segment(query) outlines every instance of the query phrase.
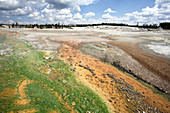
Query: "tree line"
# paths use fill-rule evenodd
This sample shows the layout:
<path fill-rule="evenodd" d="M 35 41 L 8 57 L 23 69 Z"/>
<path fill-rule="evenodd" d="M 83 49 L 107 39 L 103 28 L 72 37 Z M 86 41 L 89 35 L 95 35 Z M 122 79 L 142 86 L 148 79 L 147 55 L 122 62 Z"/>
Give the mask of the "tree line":
<path fill-rule="evenodd" d="M 156 29 L 160 28 L 165 29 L 170 29 L 170 22 L 166 22 L 162 23 L 158 24 L 160 25 L 154 24 L 146 24 L 146 23 L 142 25 L 138 25 L 138 22 L 137 25 L 131 25 L 120 23 L 108 23 L 94 24 L 78 24 L 75 26 L 80 27 L 95 26 L 107 25 L 108 27 L 108 25 L 111 26 L 121 26 L 136 27 L 143 28 L 152 29 Z"/>
<path fill-rule="evenodd" d="M 154 29 L 160 28 L 165 29 L 170 29 L 170 22 L 165 22 L 158 24 L 160 25 L 154 24 L 148 24 L 138 25 L 138 22 L 137 25 L 131 25 L 120 23 L 109 23 L 93 24 L 84 24 L 68 25 L 60 24 L 59 22 L 55 24 L 18 24 L 18 22 L 14 23 L 12 25 L 8 24 L 0 24 L 0 26 L 5 25 L 9 26 L 9 28 L 40 28 L 38 29 L 51 28 L 60 29 L 67 28 L 72 29 L 72 27 L 81 27 L 96 26 L 106 25 L 109 26 L 122 26 L 137 27 L 141 28 Z"/>
<path fill-rule="evenodd" d="M 41 29 L 48 28 L 53 28 L 57 29 L 70 28 L 70 30 L 72 26 L 70 25 L 64 25 L 59 23 L 59 22 L 55 24 L 18 24 L 18 22 L 14 23 L 10 26 L 8 27 L 17 28 L 37 28 Z"/>
<path fill-rule="evenodd" d="M 164 29 L 170 29 L 170 21 L 169 23 L 167 22 L 163 23 L 160 23 L 160 27 Z"/>
<path fill-rule="evenodd" d="M 112 26 L 125 26 L 134 27 L 145 28 L 149 28 L 156 29 L 160 27 L 159 25 L 155 24 L 144 24 L 139 26 L 138 24 L 136 25 L 131 25 L 120 23 L 103 23 L 99 24 L 79 24 L 75 26 L 80 27 L 94 26 L 99 26 L 103 25 Z"/>

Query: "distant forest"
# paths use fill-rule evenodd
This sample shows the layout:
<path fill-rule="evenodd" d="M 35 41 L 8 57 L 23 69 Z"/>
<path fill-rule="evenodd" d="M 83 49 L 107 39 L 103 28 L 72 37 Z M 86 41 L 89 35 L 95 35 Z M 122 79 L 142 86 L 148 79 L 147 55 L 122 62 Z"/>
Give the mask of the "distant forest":
<path fill-rule="evenodd" d="M 111 26 L 122 26 L 137 27 L 142 28 L 155 29 L 159 28 L 166 29 L 170 29 L 170 22 L 168 22 L 160 23 L 159 25 L 155 24 L 149 24 L 137 25 L 139 24 L 135 25 L 131 25 L 120 23 L 109 23 L 93 24 L 84 24 L 68 25 L 64 25 L 59 23 L 59 22 L 56 24 L 39 24 L 41 25 L 37 24 L 25 24 L 27 25 L 22 24 L 18 24 L 18 22 L 14 23 L 12 25 L 8 24 L 0 24 L 0 26 L 6 25 L 10 27 L 8 28 L 37 28 L 41 29 L 48 28 L 52 28 L 59 29 L 68 28 L 72 29 L 72 27 L 86 27 L 91 26 L 89 27 L 98 26 L 106 25 Z"/>
<path fill-rule="evenodd" d="M 37 24 L 25 24 L 27 25 L 22 24 L 18 24 L 18 22 L 14 23 L 9 27 L 16 28 L 38 28 L 42 29 L 47 28 L 53 28 L 60 29 L 67 28 L 71 28 L 71 26 L 69 25 L 64 25 L 59 23 L 59 22 L 56 24 L 39 24 L 41 25 Z"/>
<path fill-rule="evenodd" d="M 137 25 L 139 24 L 135 25 L 131 25 L 120 23 L 121 24 L 117 23 L 109 23 L 95 24 L 79 24 L 75 26 L 80 27 L 95 26 L 107 25 L 110 26 L 122 26 L 137 27 L 142 28 L 146 28 L 150 29 L 148 28 L 153 29 L 161 28 L 164 29 L 170 29 L 170 23 L 166 22 L 162 23 L 158 24 L 160 25 L 154 24 L 149 24 Z"/>

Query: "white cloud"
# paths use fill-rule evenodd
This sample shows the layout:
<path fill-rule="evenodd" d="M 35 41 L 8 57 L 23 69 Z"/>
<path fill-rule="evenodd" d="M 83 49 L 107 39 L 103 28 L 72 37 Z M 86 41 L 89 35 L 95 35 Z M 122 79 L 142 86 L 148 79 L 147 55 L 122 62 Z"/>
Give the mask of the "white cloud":
<path fill-rule="evenodd" d="M 67 18 L 71 18 L 73 15 L 71 13 L 65 16 Z"/>
<path fill-rule="evenodd" d="M 72 9 L 73 12 L 80 12 L 81 10 L 80 6 L 76 5 L 78 6 L 74 6 Z"/>
<path fill-rule="evenodd" d="M 16 19 L 20 20 L 23 18 L 20 17 Z"/>
<path fill-rule="evenodd" d="M 9 20 L 8 23 L 9 24 L 13 24 L 15 22 L 13 20 Z"/>
<path fill-rule="evenodd" d="M 96 13 L 91 12 L 87 13 L 86 12 L 85 17 L 88 18 L 96 15 L 94 14 Z"/>
<path fill-rule="evenodd" d="M 15 15 L 17 16 L 30 14 L 31 13 L 37 9 L 43 6 L 45 3 L 42 2 L 42 0 L 0 0 L 0 13 L 4 15 Z"/>
<path fill-rule="evenodd" d="M 32 12 L 32 11 L 31 7 L 25 6 L 27 7 L 22 8 L 18 8 L 15 10 L 0 10 L 0 13 L 4 15 L 16 15 L 17 16 L 26 15 Z"/>
<path fill-rule="evenodd" d="M 63 21 L 67 19 L 72 17 L 72 14 L 71 13 L 67 15 L 56 15 L 55 18 L 57 21 Z"/>
<path fill-rule="evenodd" d="M 155 3 L 156 5 L 169 4 L 170 4 L 170 0 L 156 0 Z"/>
<path fill-rule="evenodd" d="M 155 6 L 153 7 L 147 7 L 140 10 L 142 11 L 137 11 L 130 13 L 126 13 L 124 16 L 120 17 L 111 16 L 109 13 L 102 15 L 102 19 L 99 19 L 100 21 L 105 22 L 114 22 L 123 23 L 136 24 L 138 22 L 142 24 L 147 23 L 151 24 L 163 22 L 170 22 L 170 0 L 156 0 L 155 2 Z M 107 11 L 105 9 L 105 13 L 106 11 L 107 13 L 110 9 L 108 10 L 107 8 Z"/>
<path fill-rule="evenodd" d="M 32 24 L 29 22 L 25 21 L 23 22 L 17 22 L 20 24 Z"/>
<path fill-rule="evenodd" d="M 84 5 L 88 5 L 93 3 L 97 0 L 80 0 L 82 1 L 74 0 L 0 0 L 0 14 L 6 16 L 6 17 L 10 15 L 13 16 L 13 15 L 17 16 L 28 15 L 26 16 L 33 19 L 34 20 L 40 20 L 36 22 L 38 22 L 43 21 L 47 23 L 50 22 L 55 22 L 59 20 L 59 21 L 64 22 L 69 21 L 66 23 L 73 22 L 79 22 L 83 21 L 83 22 L 87 19 L 83 19 L 82 15 L 80 13 L 76 13 L 77 12 L 79 12 L 81 11 L 80 6 Z M 86 15 L 86 17 L 90 17 L 95 15 L 95 14 L 91 12 Z M 19 20 L 22 18 L 17 18 L 15 19 Z M 41 11 L 37 11 L 40 9 L 42 9 Z M 75 13 L 74 16 L 72 13 Z M 72 19 L 74 20 L 71 20 Z"/>
<path fill-rule="evenodd" d="M 134 23 L 140 22 L 141 23 L 152 23 L 150 24 L 164 22 L 170 21 L 170 0 L 156 0 L 155 2 L 155 6 L 151 8 L 149 7 L 143 8 L 141 12 L 136 11 L 134 12 L 125 14 L 126 17 L 128 21 L 130 21 Z"/>
<path fill-rule="evenodd" d="M 49 9 L 49 5 L 47 5 L 46 8 L 45 8 L 40 12 L 47 14 L 56 12 L 56 10 L 54 9 Z"/>
<path fill-rule="evenodd" d="M 28 15 L 28 17 L 33 18 L 33 17 L 37 17 L 40 13 L 37 11 L 36 11 L 33 13 Z"/>
<path fill-rule="evenodd" d="M 69 18 L 71 19 L 66 19 L 68 20 L 63 22 L 66 24 L 86 24 L 87 22 L 87 20 L 85 19 L 76 20 L 78 19 Z"/>
<path fill-rule="evenodd" d="M 0 17 L 6 18 L 10 18 L 10 16 L 1 15 L 3 16 Z"/>
<path fill-rule="evenodd" d="M 116 11 L 114 11 L 110 8 L 109 8 L 103 12 L 112 13 L 116 13 Z"/>
<path fill-rule="evenodd" d="M 112 19 L 113 18 L 108 12 L 107 14 L 103 14 L 102 17 L 104 19 Z"/>
<path fill-rule="evenodd" d="M 42 14 L 40 15 L 35 17 L 32 19 L 39 20 L 44 20 L 44 15 Z"/>
<path fill-rule="evenodd" d="M 20 0 L 0 0 L 0 10 L 13 10 L 19 8 L 17 7 L 21 7 L 19 1 Z"/>
<path fill-rule="evenodd" d="M 53 23 L 54 21 L 55 20 L 51 17 L 48 18 L 49 22 Z"/>
<path fill-rule="evenodd" d="M 52 16 L 47 16 L 47 19 L 45 19 L 45 16 L 41 13 L 37 11 L 36 11 L 33 13 L 28 15 L 28 17 L 34 19 L 35 20 L 46 21 L 48 18 L 50 22 L 53 20 L 49 18 Z"/>
<path fill-rule="evenodd" d="M 49 21 L 52 22 L 52 19 L 55 24 L 57 21 L 63 22 L 70 18 L 74 17 L 73 16 L 71 12 L 70 8 L 60 9 L 62 10 L 56 9 L 50 9 L 50 5 L 46 5 L 48 6 L 42 10 L 41 13 L 45 15 L 43 16 L 45 16 L 43 20 L 40 21 L 44 21 L 45 17 L 47 22 L 48 21 L 49 23 Z"/>
<path fill-rule="evenodd" d="M 106 14 L 103 14 L 99 19 L 89 18 L 95 16 L 95 13 L 91 12 L 86 13 L 82 16 L 80 13 L 81 9 L 80 6 L 85 5 L 93 4 L 93 3 L 98 0 L 0 0 L 0 14 L 2 18 L 12 18 L 13 15 L 18 16 L 25 15 L 33 20 L 30 21 L 34 21 L 47 23 L 50 22 L 50 23 L 54 22 L 55 23 L 58 21 L 65 23 L 71 23 L 69 24 L 76 23 L 96 23 L 109 22 L 130 23 L 134 23 L 136 24 L 137 22 L 142 23 L 151 23 L 170 22 L 170 0 L 155 0 L 155 6 L 153 7 L 146 7 L 142 9 L 140 10 L 142 11 L 136 11 L 128 13 L 121 17 L 116 17 L 109 14 L 117 12 L 115 11 L 110 8 L 109 8 L 105 10 Z M 9 19 L 4 22 L 9 23 Z M 21 19 L 16 17 L 16 19 L 20 20 Z"/>
<path fill-rule="evenodd" d="M 63 10 L 59 10 L 58 13 L 58 14 L 65 15 L 70 14 L 71 11 L 68 9 L 61 9 Z"/>
<path fill-rule="evenodd" d="M 87 5 L 91 4 L 96 0 L 45 0 L 46 2 L 50 4 L 50 8 L 55 9 L 60 9 L 71 8 L 73 12 L 74 11 L 81 11 L 80 6 L 81 5 Z"/>
<path fill-rule="evenodd" d="M 37 24 L 37 21 L 34 21 L 33 24 Z"/>
<path fill-rule="evenodd" d="M 76 20 L 81 20 L 82 19 L 82 15 L 80 13 L 76 13 L 76 15 L 75 13 L 73 18 Z"/>

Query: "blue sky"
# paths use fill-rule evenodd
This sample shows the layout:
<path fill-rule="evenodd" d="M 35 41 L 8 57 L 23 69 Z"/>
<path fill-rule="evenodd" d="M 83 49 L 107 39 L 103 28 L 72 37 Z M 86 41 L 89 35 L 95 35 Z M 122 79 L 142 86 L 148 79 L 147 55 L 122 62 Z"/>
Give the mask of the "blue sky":
<path fill-rule="evenodd" d="M 138 21 L 140 24 L 147 23 L 152 24 L 156 23 L 165 22 L 170 22 L 170 0 L 79 0 L 25 0 L 0 0 L 0 23 L 8 23 L 10 24 L 15 22 L 19 22 L 21 24 L 39 23 L 37 24 L 55 23 L 60 22 L 64 24 L 78 24 L 99 23 L 106 22 L 113 23 L 117 23 L 136 24 Z"/>
<path fill-rule="evenodd" d="M 91 12 L 89 11 L 95 12 L 96 16 L 96 18 L 98 18 L 104 13 L 102 12 L 108 8 L 111 8 L 113 10 L 117 12 L 118 13 L 111 14 L 117 16 L 122 16 L 126 13 L 128 13 L 136 11 L 142 11 L 140 10 L 146 7 L 146 6 L 153 7 L 154 5 L 155 0 L 98 0 L 96 3 L 88 5 L 89 6 L 84 6 L 80 7 L 82 8 L 82 13 L 86 13 Z"/>

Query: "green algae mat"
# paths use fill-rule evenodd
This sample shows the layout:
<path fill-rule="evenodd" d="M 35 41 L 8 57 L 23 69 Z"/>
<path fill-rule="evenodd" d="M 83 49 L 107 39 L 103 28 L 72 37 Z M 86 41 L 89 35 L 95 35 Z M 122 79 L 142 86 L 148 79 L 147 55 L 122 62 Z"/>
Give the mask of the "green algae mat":
<path fill-rule="evenodd" d="M 48 58 L 44 59 L 44 52 L 35 49 L 30 45 L 16 39 L 14 33 L 4 32 L 0 34 L 0 112 L 26 112 L 31 113 L 29 112 L 50 113 L 68 113 L 72 112 L 89 113 L 107 113 L 108 111 L 107 107 L 97 94 L 88 88 L 77 82 L 73 72 L 72 72 L 67 64 L 60 60 L 56 56 L 57 52 L 51 52 Z"/>

